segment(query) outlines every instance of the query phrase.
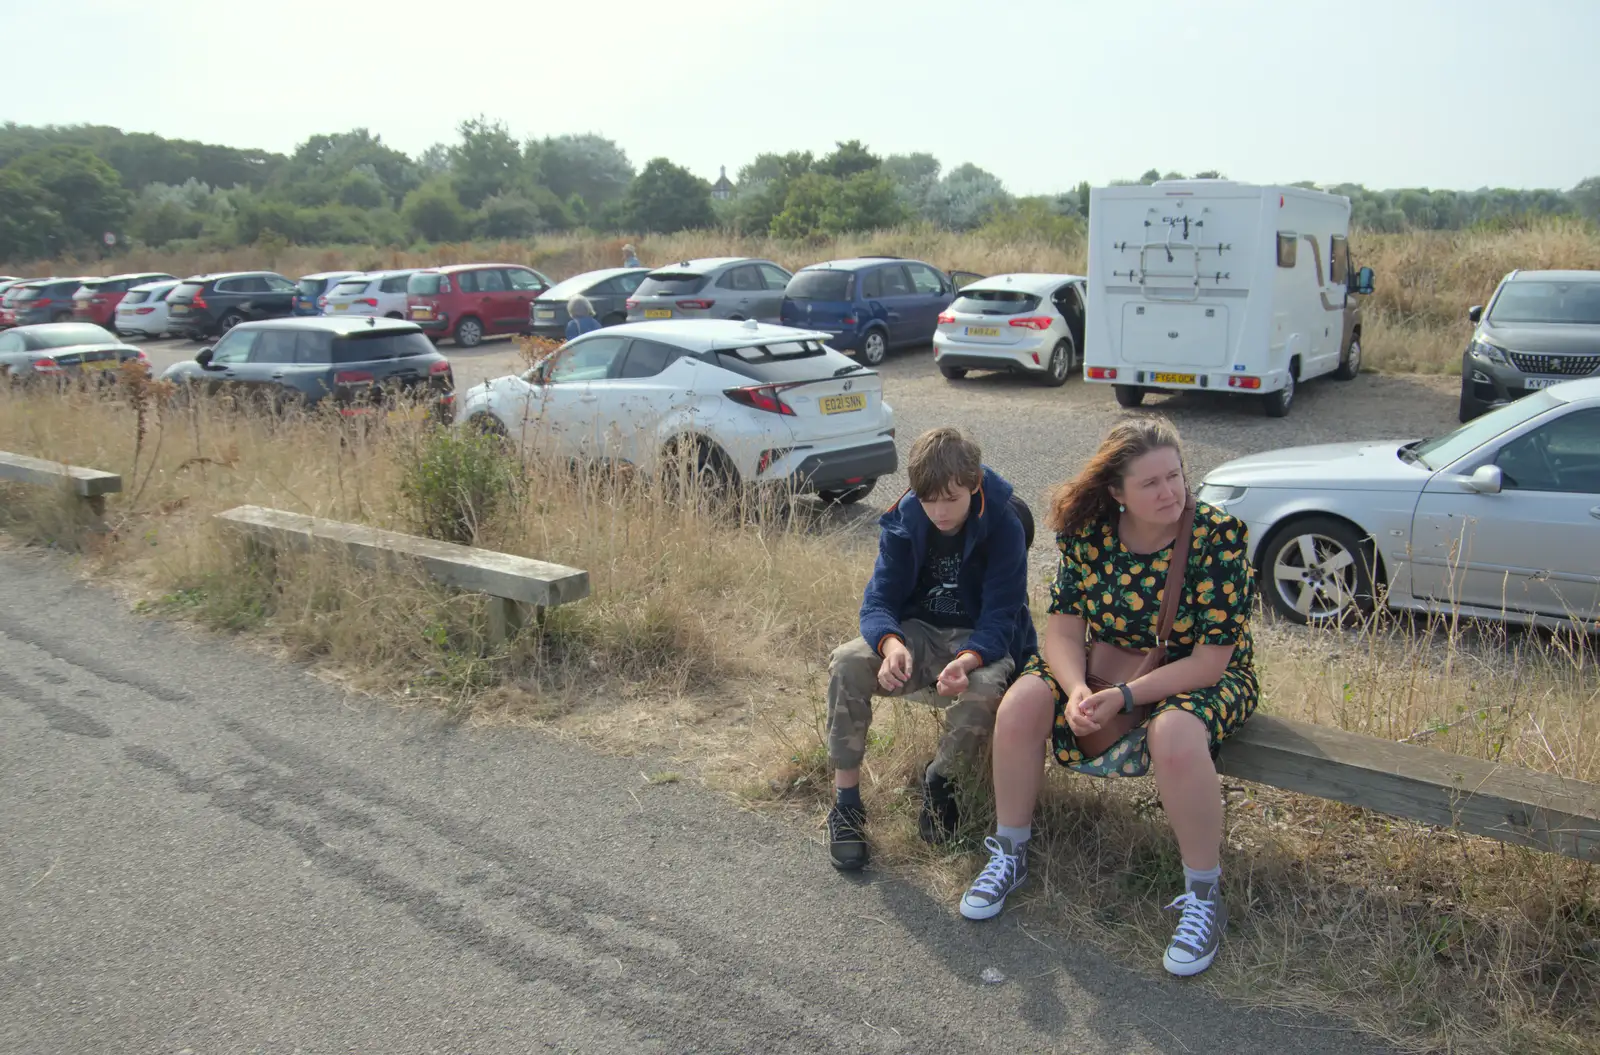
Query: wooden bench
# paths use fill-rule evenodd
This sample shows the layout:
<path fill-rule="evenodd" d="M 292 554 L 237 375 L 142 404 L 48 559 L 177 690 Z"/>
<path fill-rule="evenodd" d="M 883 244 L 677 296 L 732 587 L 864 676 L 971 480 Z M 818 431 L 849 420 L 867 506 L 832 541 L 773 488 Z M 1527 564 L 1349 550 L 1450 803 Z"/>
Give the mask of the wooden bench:
<path fill-rule="evenodd" d="M 117 474 L 44 460 L 8 452 L 0 452 L 0 479 L 24 483 L 65 488 L 81 499 L 90 514 L 92 527 L 98 531 L 104 531 L 105 495 L 122 492 L 122 478 Z"/>
<path fill-rule="evenodd" d="M 1442 751 L 1258 713 L 1219 749 L 1218 770 L 1224 775 L 1363 808 L 1394 817 L 1447 828 L 1588 861 L 1600 861 L 1600 785 Z M 930 687 L 905 698 L 938 706 L 948 705 Z"/>
<path fill-rule="evenodd" d="M 489 635 L 492 643 L 503 644 L 523 625 L 526 608 L 533 607 L 536 621 L 542 621 L 545 609 L 589 596 L 590 582 L 586 571 L 503 553 L 258 506 L 240 506 L 215 515 L 220 524 L 258 546 L 271 550 L 308 551 L 320 545 L 370 566 L 384 560 L 404 559 L 418 565 L 434 580 L 460 589 L 489 595 Z"/>

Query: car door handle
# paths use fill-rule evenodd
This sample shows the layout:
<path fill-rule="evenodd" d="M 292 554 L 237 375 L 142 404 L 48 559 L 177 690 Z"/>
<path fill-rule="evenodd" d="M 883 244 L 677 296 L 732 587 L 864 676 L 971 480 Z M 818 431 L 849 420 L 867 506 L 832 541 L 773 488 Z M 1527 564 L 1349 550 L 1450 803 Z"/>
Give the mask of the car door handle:
<path fill-rule="evenodd" d="M 1591 516 L 1597 519 L 1600 519 L 1600 505 L 1591 508 L 1589 512 Z"/>
<path fill-rule="evenodd" d="M 285 375 L 282 373 L 275 373 L 270 376 L 274 380 L 279 380 L 283 379 Z"/>
<path fill-rule="evenodd" d="M 580 402 L 591 403 L 596 402 L 598 397 L 591 394 L 586 394 L 580 397 Z"/>

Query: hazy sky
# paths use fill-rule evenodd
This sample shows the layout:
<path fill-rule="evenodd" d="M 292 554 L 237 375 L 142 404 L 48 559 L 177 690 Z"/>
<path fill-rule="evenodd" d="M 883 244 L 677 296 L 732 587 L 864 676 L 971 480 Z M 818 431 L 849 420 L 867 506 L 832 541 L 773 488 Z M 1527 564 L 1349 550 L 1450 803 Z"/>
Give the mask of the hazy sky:
<path fill-rule="evenodd" d="M 0 0 L 0 119 L 32 124 L 88 123 L 285 152 L 310 135 L 365 126 L 410 154 L 453 136 L 456 123 L 477 113 L 504 120 L 516 136 L 595 132 L 618 141 L 637 167 L 662 154 L 712 180 L 764 151 L 829 150 L 837 139 L 860 138 L 879 154 L 930 151 L 946 165 L 975 161 L 1022 194 L 1137 176 L 1151 166 L 1190 173 L 1210 167 L 1249 181 L 1357 181 L 1372 187 L 1569 187 L 1600 171 L 1600 0 L 1332 0 L 1054 0 L 602 0 L 588 4 L 561 0 L 422 0 L 276 5 L 240 0 L 75 0 L 60 13 L 72 32 L 37 35 L 44 9 L 22 0 Z"/>

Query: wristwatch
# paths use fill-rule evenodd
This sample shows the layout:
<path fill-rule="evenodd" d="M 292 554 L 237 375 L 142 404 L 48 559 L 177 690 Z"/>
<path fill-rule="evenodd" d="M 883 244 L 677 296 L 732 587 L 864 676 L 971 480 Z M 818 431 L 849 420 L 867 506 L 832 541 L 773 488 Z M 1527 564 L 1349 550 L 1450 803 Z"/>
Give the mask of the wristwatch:
<path fill-rule="evenodd" d="M 1120 690 L 1123 697 L 1123 705 L 1120 711 L 1123 714 L 1131 714 L 1134 708 L 1134 697 L 1132 692 L 1128 685 L 1124 683 L 1118 683 L 1115 687 Z"/>

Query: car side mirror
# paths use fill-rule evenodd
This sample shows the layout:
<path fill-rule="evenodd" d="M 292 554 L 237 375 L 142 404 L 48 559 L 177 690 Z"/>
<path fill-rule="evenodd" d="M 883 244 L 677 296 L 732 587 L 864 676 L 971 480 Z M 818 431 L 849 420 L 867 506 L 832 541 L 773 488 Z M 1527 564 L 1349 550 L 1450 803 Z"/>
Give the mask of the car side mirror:
<path fill-rule="evenodd" d="M 525 371 L 521 379 L 526 383 L 536 385 L 543 385 L 545 382 L 545 374 L 546 370 L 545 363 L 542 361 Z"/>
<path fill-rule="evenodd" d="M 1466 484 L 1468 490 L 1480 494 L 1498 494 L 1502 491 L 1503 483 L 1503 473 L 1499 466 L 1490 464 L 1478 467 L 1467 479 Z"/>
<path fill-rule="evenodd" d="M 1372 268 L 1364 266 L 1357 272 L 1356 292 L 1360 294 L 1369 295 L 1374 292 L 1375 274 Z"/>
<path fill-rule="evenodd" d="M 1477 305 L 1469 308 L 1468 315 L 1469 321 L 1477 325 L 1481 320 L 1483 312 L 1483 305 Z"/>
<path fill-rule="evenodd" d="M 213 357 L 213 348 L 207 347 L 200 350 L 195 356 L 195 361 L 203 368 L 210 368 Z"/>

